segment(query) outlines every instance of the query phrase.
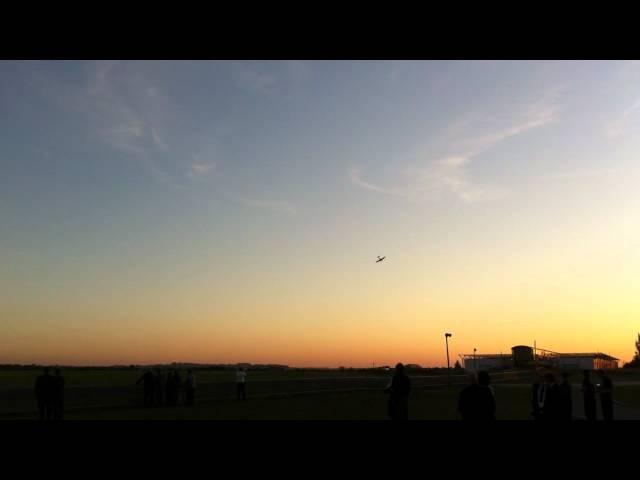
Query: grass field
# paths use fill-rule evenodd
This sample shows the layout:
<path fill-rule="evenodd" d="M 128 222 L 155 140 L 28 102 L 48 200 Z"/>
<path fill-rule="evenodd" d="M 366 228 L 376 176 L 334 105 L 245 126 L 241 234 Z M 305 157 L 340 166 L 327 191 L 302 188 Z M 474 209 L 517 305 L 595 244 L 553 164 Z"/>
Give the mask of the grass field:
<path fill-rule="evenodd" d="M 616 387 L 614 394 L 614 398 L 618 401 L 626 404 L 632 406 L 640 408 L 640 385 L 634 385 L 632 386 Z"/>
<path fill-rule="evenodd" d="M 133 385 L 142 374 L 143 370 L 123 369 L 68 369 L 62 371 L 67 388 L 97 386 L 111 386 L 115 387 Z M 368 375 L 389 376 L 386 372 L 375 371 L 325 370 L 293 370 L 286 370 L 248 371 L 248 379 L 252 381 L 269 380 L 284 380 L 310 378 L 337 377 L 343 377 Z M 41 374 L 41 370 L 0 370 L 0 391 L 19 388 L 33 388 L 36 377 Z M 235 371 L 211 370 L 204 369 L 195 371 L 199 383 L 210 383 L 235 381 Z M 182 370 L 180 374 L 184 377 L 186 371 Z"/>
<path fill-rule="evenodd" d="M 69 411 L 88 408 L 125 406 L 134 407 L 142 402 L 142 385 L 135 386 L 143 371 L 131 369 L 68 369 L 63 371 L 65 382 L 65 405 Z M 297 392 L 353 389 L 374 387 L 382 390 L 390 377 L 390 372 L 346 370 L 291 370 L 250 371 L 248 377 L 248 387 L 250 395 L 264 396 Z M 0 418 L 8 416 L 18 416 L 32 412 L 35 407 L 35 400 L 33 390 L 34 382 L 41 370 L 6 370 L 0 370 Z M 220 400 L 233 398 L 235 394 L 235 372 L 227 370 L 196 370 L 199 398 Z M 445 382 L 446 376 L 429 377 L 428 381 Z"/>
<path fill-rule="evenodd" d="M 134 419 L 149 420 L 171 419 L 180 420 L 383 420 L 387 418 L 387 397 L 383 392 L 369 391 L 358 391 L 339 393 L 324 393 L 271 398 L 250 398 L 245 401 L 230 400 L 201 403 L 193 407 L 159 408 L 143 408 L 90 412 L 80 412 L 66 416 L 67 419 L 126 420 Z M 409 409 L 411 419 L 422 420 L 454 420 L 460 418 L 456 410 L 459 387 L 448 390 L 416 390 L 411 395 Z M 496 396 L 499 406 L 498 419 L 529 419 L 529 390 L 525 388 L 504 388 L 496 387 Z"/>
<path fill-rule="evenodd" d="M 65 403 L 67 419 L 115 419 L 253 420 L 368 420 L 385 419 L 387 397 L 381 390 L 390 374 L 384 374 L 377 381 L 370 372 L 344 371 L 251 371 L 248 386 L 249 398 L 245 403 L 234 400 L 234 371 L 198 371 L 198 404 L 194 407 L 156 407 L 148 409 L 141 407 L 142 389 L 134 385 L 141 372 L 129 369 L 99 370 L 79 370 L 71 369 L 64 372 L 66 383 Z M 41 372 L 34 370 L 0 370 L 0 418 L 34 418 L 36 414 L 32 388 L 34 379 Z M 461 386 L 455 384 L 451 389 L 425 386 L 418 387 L 420 377 L 414 377 L 414 386 L 410 401 L 410 415 L 411 419 L 434 420 L 458 419 L 457 396 Z M 528 373 L 509 384 L 494 383 L 498 419 L 523 420 L 530 419 L 530 390 Z M 630 406 L 640 407 L 640 385 L 616 385 L 615 399 Z M 613 376 L 614 381 L 635 381 L 635 376 L 626 374 Z M 334 387 L 355 389 L 351 391 L 336 392 Z M 441 383 L 447 377 L 429 377 Z M 572 381 L 579 382 L 579 377 L 573 374 Z M 370 390 L 356 390 L 363 387 Z"/>
<path fill-rule="evenodd" d="M 143 372 L 139 369 L 72 369 L 62 369 L 67 388 L 82 387 L 116 387 L 134 385 Z M 330 370 L 292 369 L 283 370 L 248 371 L 248 380 L 253 381 L 310 379 L 331 377 L 336 378 L 345 377 L 372 376 L 389 377 L 390 373 L 378 370 L 347 370 L 334 369 Z M 41 374 L 41 370 L 23 369 L 0 369 L 0 391 L 24 388 L 33 388 L 36 377 Z M 199 369 L 195 371 L 199 383 L 234 382 L 236 373 L 232 370 L 217 370 Z M 640 369 L 620 369 L 609 373 L 614 382 L 619 381 L 640 381 Z M 582 379 L 580 371 L 571 371 L 571 378 L 573 382 L 578 382 Z M 529 380 L 526 374 L 522 377 Z M 183 377 L 186 372 L 182 371 Z"/>

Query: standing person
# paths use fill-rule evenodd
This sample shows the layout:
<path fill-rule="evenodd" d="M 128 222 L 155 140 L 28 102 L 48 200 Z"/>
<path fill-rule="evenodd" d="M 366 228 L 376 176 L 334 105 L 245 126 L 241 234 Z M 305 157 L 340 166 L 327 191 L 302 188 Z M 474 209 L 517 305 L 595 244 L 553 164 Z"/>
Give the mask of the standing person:
<path fill-rule="evenodd" d="M 490 378 L 487 372 L 482 371 L 477 374 L 470 374 L 470 384 L 460 392 L 459 399 L 458 410 L 463 420 L 467 421 L 490 420 L 495 420 L 495 413 L 496 407 L 494 393 L 490 386 Z"/>
<path fill-rule="evenodd" d="M 396 366 L 395 372 L 390 385 L 384 392 L 390 394 L 388 405 L 388 415 L 393 420 L 408 420 L 408 401 L 411 385 L 410 378 L 405 374 L 403 363 L 398 363 Z"/>
<path fill-rule="evenodd" d="M 540 403 L 541 407 L 541 419 L 547 421 L 554 421 L 558 420 L 560 416 L 561 408 L 559 388 L 556 382 L 555 377 L 550 371 L 544 374 L 544 383 L 541 388 L 539 397 L 541 401 Z"/>
<path fill-rule="evenodd" d="M 168 372 L 161 368 L 159 372 L 159 388 L 160 390 L 159 397 L 161 401 L 161 404 L 165 405 L 168 402 L 166 394 L 166 388 L 168 377 Z"/>
<path fill-rule="evenodd" d="M 49 420 L 53 417 L 52 401 L 53 387 L 53 380 L 49 372 L 49 368 L 44 366 L 43 374 L 37 377 L 35 384 L 35 394 L 37 402 L 39 417 L 40 421 Z"/>
<path fill-rule="evenodd" d="M 607 376 L 603 370 L 599 370 L 598 373 L 600 377 L 600 383 L 599 388 L 600 400 L 603 418 L 606 421 L 613 421 L 613 385 L 611 379 Z"/>
<path fill-rule="evenodd" d="M 531 398 L 532 414 L 534 420 L 541 420 L 542 408 L 542 402 L 543 378 L 541 370 L 536 370 L 536 376 L 533 383 L 532 388 L 532 400 Z"/>
<path fill-rule="evenodd" d="M 169 370 L 166 377 L 165 384 L 165 399 L 167 406 L 171 406 L 175 405 L 174 398 L 174 378 L 173 371 Z"/>
<path fill-rule="evenodd" d="M 187 375 L 185 384 L 186 390 L 186 405 L 194 405 L 195 401 L 196 381 L 195 376 L 190 368 Z"/>
<path fill-rule="evenodd" d="M 590 379 L 590 370 L 583 370 L 583 376 L 582 389 L 584 401 L 584 410 L 585 416 L 588 421 L 596 421 L 596 390 L 593 384 Z"/>
<path fill-rule="evenodd" d="M 472 420 L 476 420 L 478 415 L 477 412 L 477 402 L 476 402 L 478 387 L 477 377 L 475 373 L 469 373 L 469 385 L 464 388 L 460 393 L 458 399 L 458 411 L 460 414 L 463 421 Z"/>
<path fill-rule="evenodd" d="M 52 396 L 53 404 L 53 418 L 57 420 L 63 420 L 64 402 L 64 390 L 65 382 L 63 377 L 59 368 L 55 368 L 55 377 L 52 377 L 53 392 Z"/>
<path fill-rule="evenodd" d="M 243 399 L 241 400 L 246 400 L 246 369 L 238 368 L 236 375 L 237 397 L 238 400 Z"/>
<path fill-rule="evenodd" d="M 568 379 L 569 377 L 569 373 L 563 371 L 562 376 L 563 380 L 559 387 L 560 401 L 560 419 L 567 421 L 572 421 L 572 388 L 570 383 Z"/>
<path fill-rule="evenodd" d="M 479 394 L 477 399 L 478 405 L 478 419 L 486 421 L 489 420 L 495 420 L 496 405 L 495 400 L 494 392 L 490 384 L 490 377 L 489 373 L 485 371 L 480 371 L 478 375 Z"/>
<path fill-rule="evenodd" d="M 179 405 L 181 400 L 182 388 L 183 387 L 182 383 L 181 374 L 180 376 L 179 370 L 175 370 L 174 373 L 174 382 L 173 386 L 174 392 L 174 405 Z"/>
<path fill-rule="evenodd" d="M 154 378 L 154 394 L 155 398 L 154 400 L 156 404 L 160 406 L 164 403 L 163 399 L 164 395 L 164 379 L 162 371 L 160 368 L 156 368 L 156 372 Z"/>
<path fill-rule="evenodd" d="M 136 383 L 136 385 L 143 383 L 144 397 L 143 403 L 145 407 L 149 407 L 153 405 L 154 387 L 154 377 L 150 369 L 147 369 L 144 374 L 140 377 Z"/>

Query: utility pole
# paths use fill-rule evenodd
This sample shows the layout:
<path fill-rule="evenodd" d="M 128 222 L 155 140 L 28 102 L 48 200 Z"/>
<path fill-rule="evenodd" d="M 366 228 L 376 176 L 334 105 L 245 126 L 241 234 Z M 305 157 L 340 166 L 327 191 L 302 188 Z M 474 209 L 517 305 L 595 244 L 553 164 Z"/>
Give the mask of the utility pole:
<path fill-rule="evenodd" d="M 446 350 L 447 358 L 448 379 L 448 388 L 450 388 L 451 384 L 451 377 L 450 366 L 449 355 L 448 342 L 448 338 L 452 336 L 452 334 L 450 333 L 445 333 Z"/>

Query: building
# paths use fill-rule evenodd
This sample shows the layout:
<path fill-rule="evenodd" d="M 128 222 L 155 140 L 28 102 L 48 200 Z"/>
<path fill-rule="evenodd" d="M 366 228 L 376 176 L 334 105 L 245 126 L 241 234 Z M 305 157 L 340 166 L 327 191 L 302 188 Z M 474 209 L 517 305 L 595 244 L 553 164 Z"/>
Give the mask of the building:
<path fill-rule="evenodd" d="M 485 370 L 490 370 L 507 369 L 513 366 L 512 354 L 476 354 L 475 357 L 472 353 L 471 355 L 463 355 L 463 368 L 466 370 L 476 371 Z"/>
<path fill-rule="evenodd" d="M 619 359 L 599 352 L 595 352 L 593 353 L 569 353 L 561 354 L 556 358 L 558 368 L 586 370 L 608 370 L 618 368 L 618 363 Z"/>
<path fill-rule="evenodd" d="M 464 369 L 469 371 L 492 370 L 515 368 L 531 368 L 542 365 L 554 368 L 586 370 L 609 370 L 618 368 L 619 359 L 600 352 L 586 353 L 560 353 L 524 345 L 513 346 L 511 354 L 467 354 L 461 355 Z"/>

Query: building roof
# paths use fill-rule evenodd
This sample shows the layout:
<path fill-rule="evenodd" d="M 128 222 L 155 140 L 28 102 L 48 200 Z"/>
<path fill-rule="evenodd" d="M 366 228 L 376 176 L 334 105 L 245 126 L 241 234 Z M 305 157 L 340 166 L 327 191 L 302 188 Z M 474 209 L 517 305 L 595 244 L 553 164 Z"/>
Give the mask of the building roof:
<path fill-rule="evenodd" d="M 508 359 L 512 358 L 512 354 L 510 353 L 508 354 L 476 354 L 475 357 L 477 359 Z M 462 354 L 463 357 L 472 359 L 474 358 L 474 354 Z"/>
<path fill-rule="evenodd" d="M 578 353 L 558 353 L 547 351 L 543 352 L 553 353 L 556 356 L 562 358 L 594 358 L 608 360 L 614 360 L 619 361 L 619 359 L 600 352 Z M 477 360 L 484 359 L 503 359 L 512 358 L 512 353 L 506 354 L 476 354 L 475 357 Z M 462 354 L 462 357 L 466 359 L 473 359 L 475 354 Z M 537 355 L 541 357 L 545 355 Z"/>
<path fill-rule="evenodd" d="M 607 360 L 619 360 L 619 359 L 603 353 L 597 352 L 593 352 L 591 353 L 565 353 L 559 354 L 559 357 L 564 358 L 595 358 Z"/>

